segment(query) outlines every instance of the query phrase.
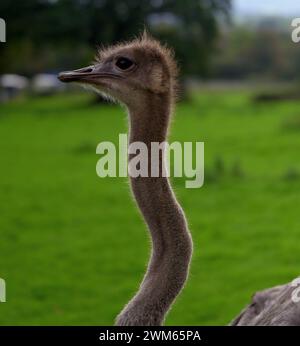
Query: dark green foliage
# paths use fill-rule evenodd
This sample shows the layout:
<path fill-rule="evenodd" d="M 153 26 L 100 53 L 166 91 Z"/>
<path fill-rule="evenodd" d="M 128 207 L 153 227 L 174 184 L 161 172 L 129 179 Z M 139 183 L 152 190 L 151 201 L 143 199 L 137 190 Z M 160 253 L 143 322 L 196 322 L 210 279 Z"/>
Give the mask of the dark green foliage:
<path fill-rule="evenodd" d="M 10 71 L 30 74 L 36 72 L 64 67 L 69 68 L 81 63 L 86 63 L 92 58 L 95 47 L 99 44 L 110 44 L 117 41 L 129 39 L 138 34 L 146 27 L 156 36 L 174 47 L 185 73 L 204 73 L 208 66 L 208 58 L 212 51 L 214 41 L 218 33 L 218 17 L 229 14 L 231 0 L 180 1 L 176 0 L 69 0 L 50 1 L 44 0 L 30 0 L 22 1 L 0 0 L 0 14 L 7 22 L 8 31 L 7 45 L 1 46 L 0 73 Z"/>
<path fill-rule="evenodd" d="M 282 127 L 283 130 L 292 131 L 300 131 L 300 117 L 299 115 L 295 115 L 293 116 L 283 120 Z"/>
<path fill-rule="evenodd" d="M 242 80 L 240 79 L 273 80 L 282 80 L 287 81 L 300 79 L 300 54 L 299 45 L 294 43 L 291 38 L 291 30 L 289 18 L 274 18 L 271 24 L 268 18 L 256 18 L 256 22 L 246 21 L 241 24 L 232 26 L 229 30 L 224 30 L 219 40 L 218 49 L 218 54 L 214 55 L 213 68 L 213 76 L 219 79 Z"/>
<path fill-rule="evenodd" d="M 299 180 L 300 178 L 300 173 L 298 169 L 294 168 L 290 168 L 284 173 L 283 178 L 287 181 Z"/>
<path fill-rule="evenodd" d="M 243 178 L 245 175 L 242 165 L 240 161 L 241 160 L 237 160 L 233 162 L 231 173 L 234 178 Z"/>

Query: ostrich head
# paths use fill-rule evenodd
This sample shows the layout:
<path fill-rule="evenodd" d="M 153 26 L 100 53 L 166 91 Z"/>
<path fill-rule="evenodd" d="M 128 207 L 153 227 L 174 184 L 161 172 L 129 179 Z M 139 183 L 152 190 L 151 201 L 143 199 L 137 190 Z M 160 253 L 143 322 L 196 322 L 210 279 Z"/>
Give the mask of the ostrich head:
<path fill-rule="evenodd" d="M 77 82 L 88 86 L 100 93 L 105 97 L 109 97 L 115 99 L 129 107 L 134 107 L 142 103 L 145 98 L 152 94 L 169 94 L 174 95 L 177 68 L 173 58 L 173 54 L 171 50 L 163 46 L 157 41 L 145 34 L 141 37 L 130 42 L 120 44 L 104 49 L 99 50 L 94 63 L 90 66 L 72 71 L 68 71 L 60 73 L 58 78 L 63 82 Z"/>

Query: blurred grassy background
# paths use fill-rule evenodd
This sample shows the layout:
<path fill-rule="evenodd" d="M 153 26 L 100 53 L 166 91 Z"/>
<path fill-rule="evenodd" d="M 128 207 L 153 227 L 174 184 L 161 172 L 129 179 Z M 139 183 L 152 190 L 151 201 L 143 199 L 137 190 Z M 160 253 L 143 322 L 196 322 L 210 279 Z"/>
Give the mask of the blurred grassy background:
<path fill-rule="evenodd" d="M 128 121 L 120 108 L 111 105 L 93 106 L 91 96 L 85 93 L 36 98 L 23 98 L 3 105 L 0 120 L 1 156 L 0 189 L 2 195 L 0 226 L 1 276 L 7 280 L 7 304 L 1 304 L 0 324 L 59 325 L 112 325 L 115 316 L 135 291 L 144 272 L 150 248 L 145 226 L 130 196 L 127 180 L 119 178 L 102 179 L 96 176 L 95 168 L 98 157 L 95 152 L 96 145 L 105 139 L 118 143 L 118 134 L 126 131 Z M 194 325 L 225 324 L 239 312 L 254 291 L 288 281 L 299 274 L 299 239 L 300 167 L 298 158 L 300 125 L 299 101 L 253 103 L 252 93 L 247 91 L 201 91 L 193 94 L 189 101 L 179 105 L 170 140 L 205 141 L 206 182 L 202 189 L 185 189 L 183 179 L 173 179 L 176 192 L 186 212 L 195 242 L 195 249 L 189 283 L 167 318 L 167 325 Z"/>

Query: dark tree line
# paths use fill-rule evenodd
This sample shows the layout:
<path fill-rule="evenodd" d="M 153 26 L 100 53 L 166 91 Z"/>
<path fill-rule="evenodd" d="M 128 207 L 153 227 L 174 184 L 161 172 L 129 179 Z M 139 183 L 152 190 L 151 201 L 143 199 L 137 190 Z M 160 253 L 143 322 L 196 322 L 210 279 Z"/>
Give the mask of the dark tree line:
<path fill-rule="evenodd" d="M 213 46 L 218 34 L 219 22 L 228 17 L 231 6 L 231 0 L 96 0 L 28 0 L 22 1 L 0 0 L 0 16 L 7 21 L 7 43 L 0 46 L 0 72 L 16 72 L 28 74 L 48 70 L 73 67 L 77 64 L 87 63 L 92 57 L 93 51 L 98 44 L 110 44 L 117 41 L 129 39 L 142 31 L 145 26 L 154 35 L 174 47 L 184 73 L 205 75 L 208 69 L 209 58 L 213 50 Z"/>

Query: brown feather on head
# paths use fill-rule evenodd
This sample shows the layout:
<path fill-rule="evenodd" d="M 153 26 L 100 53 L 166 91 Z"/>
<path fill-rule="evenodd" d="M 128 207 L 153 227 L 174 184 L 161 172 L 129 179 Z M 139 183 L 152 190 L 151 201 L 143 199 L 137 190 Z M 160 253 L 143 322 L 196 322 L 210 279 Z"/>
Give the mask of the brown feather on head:
<path fill-rule="evenodd" d="M 139 57 L 138 62 L 144 73 L 141 77 L 151 76 L 151 83 L 146 86 L 147 80 L 144 80 L 144 87 L 156 93 L 165 92 L 170 87 L 174 95 L 176 94 L 177 86 L 178 67 L 174 55 L 174 51 L 165 45 L 162 45 L 159 41 L 155 39 L 145 30 L 142 35 L 131 41 L 120 43 L 107 48 L 102 47 L 97 53 L 95 63 L 100 63 L 116 55 L 129 52 L 132 52 Z"/>
<path fill-rule="evenodd" d="M 124 50 L 125 51 L 130 50 L 142 53 L 149 57 L 154 62 L 160 63 L 164 69 L 164 73 L 166 73 L 166 77 L 169 77 L 174 82 L 176 82 L 178 74 L 178 67 L 175 58 L 173 49 L 170 48 L 162 44 L 157 40 L 150 35 L 146 30 L 138 37 L 131 41 L 125 42 L 120 43 L 109 47 L 100 47 L 96 55 L 95 62 L 98 63 L 104 60 L 108 59 L 112 56 L 119 53 Z"/>
<path fill-rule="evenodd" d="M 93 86 L 96 89 L 101 93 L 107 94 L 126 104 L 130 104 L 137 99 L 137 94 L 141 99 L 144 93 L 164 94 L 168 93 L 172 98 L 176 97 L 178 68 L 174 58 L 174 54 L 172 50 L 152 37 L 145 30 L 142 35 L 129 42 L 121 43 L 106 48 L 102 47 L 97 53 L 93 65 L 86 68 L 70 72 L 63 73 L 58 77 L 63 81 L 76 81 Z M 133 93 L 135 94 L 134 100 Z"/>

